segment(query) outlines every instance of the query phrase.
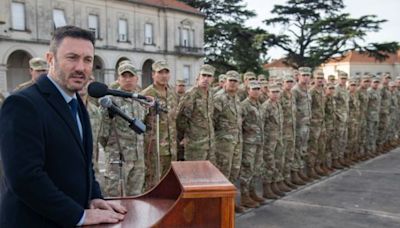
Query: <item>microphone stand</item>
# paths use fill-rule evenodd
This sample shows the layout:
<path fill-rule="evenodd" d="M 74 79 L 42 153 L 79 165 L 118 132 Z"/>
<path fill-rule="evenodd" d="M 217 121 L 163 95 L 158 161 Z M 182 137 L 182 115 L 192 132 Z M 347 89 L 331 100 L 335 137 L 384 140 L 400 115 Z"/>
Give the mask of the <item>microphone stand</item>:
<path fill-rule="evenodd" d="M 160 134 L 159 136 L 160 132 L 159 125 L 161 108 L 159 103 L 156 99 L 155 101 L 154 106 L 155 107 L 156 117 L 156 147 L 157 165 L 156 174 L 157 182 L 160 181 L 161 176 L 160 169 L 161 162 L 160 161 Z"/>

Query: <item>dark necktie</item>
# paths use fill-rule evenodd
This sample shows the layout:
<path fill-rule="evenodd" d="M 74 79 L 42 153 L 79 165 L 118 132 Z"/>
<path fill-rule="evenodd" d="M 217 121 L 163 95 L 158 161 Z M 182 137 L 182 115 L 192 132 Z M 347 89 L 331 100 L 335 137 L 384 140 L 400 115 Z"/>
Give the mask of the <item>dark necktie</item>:
<path fill-rule="evenodd" d="M 79 129 L 77 117 L 78 109 L 78 103 L 77 99 L 74 98 L 68 103 L 71 108 L 71 112 L 74 120 L 75 120 L 76 125 L 78 128 Z"/>

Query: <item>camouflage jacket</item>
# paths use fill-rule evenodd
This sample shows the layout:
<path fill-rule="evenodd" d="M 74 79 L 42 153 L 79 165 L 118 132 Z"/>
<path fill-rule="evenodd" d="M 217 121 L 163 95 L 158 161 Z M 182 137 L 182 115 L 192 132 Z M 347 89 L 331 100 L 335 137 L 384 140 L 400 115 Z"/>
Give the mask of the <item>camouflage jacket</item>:
<path fill-rule="evenodd" d="M 372 121 L 379 121 L 379 117 L 381 102 L 381 97 L 380 90 L 378 89 L 374 90 L 373 88 L 369 88 L 368 91 L 369 96 L 368 103 L 367 120 Z"/>
<path fill-rule="evenodd" d="M 355 93 L 349 93 L 349 123 L 359 123 L 360 121 L 360 114 L 361 116 L 360 109 L 360 103 L 359 96 L 357 92 L 353 92 Z"/>
<path fill-rule="evenodd" d="M 322 88 L 314 87 L 310 90 L 311 100 L 312 100 L 311 105 L 311 123 L 316 124 L 322 124 L 324 120 L 325 112 L 325 100 L 324 89 Z"/>
<path fill-rule="evenodd" d="M 337 121 L 343 123 L 347 123 L 349 116 L 348 118 L 349 108 L 349 94 L 346 88 L 342 87 L 338 84 L 337 83 L 335 90 L 335 92 L 333 96 L 335 100 L 336 107 L 335 114 Z"/>
<path fill-rule="evenodd" d="M 389 113 L 390 106 L 391 100 L 391 93 L 388 88 L 387 86 L 382 86 L 380 92 L 381 90 L 381 103 L 380 114 L 388 115 Z"/>
<path fill-rule="evenodd" d="M 217 92 L 214 96 L 214 106 L 213 121 L 215 132 L 216 139 L 225 139 L 225 140 L 241 142 L 241 133 L 242 129 L 241 122 L 242 124 L 240 101 L 238 95 L 231 96 L 224 90 Z"/>
<path fill-rule="evenodd" d="M 271 100 L 267 100 L 266 102 L 262 104 L 262 108 L 264 120 L 264 137 L 266 141 L 276 141 L 280 143 L 282 143 L 283 131 L 283 117 L 282 108 L 280 104 L 280 102 L 271 102 Z"/>
<path fill-rule="evenodd" d="M 17 86 L 14 90 L 14 92 L 17 91 L 24 89 L 34 84 L 35 83 L 32 79 L 30 80 L 25 82 L 18 85 Z"/>
<path fill-rule="evenodd" d="M 176 119 L 177 101 L 177 97 L 175 91 L 170 87 L 166 87 L 166 96 L 164 96 L 153 86 L 155 85 L 150 85 L 140 93 L 144 94 L 142 95 L 152 96 L 157 99 L 163 109 L 165 109 L 169 112 L 160 112 L 159 119 L 159 127 L 160 133 L 159 137 L 160 141 L 160 156 L 170 155 L 172 156 L 172 160 L 176 160 L 177 151 L 176 140 Z M 156 111 L 152 107 L 149 112 L 145 118 L 145 122 L 147 129 L 145 136 L 145 147 L 147 151 L 156 154 Z"/>
<path fill-rule="evenodd" d="M 398 105 L 398 101 L 397 92 L 396 90 L 392 92 L 391 93 L 391 100 L 390 107 L 389 111 L 391 116 L 392 116 L 392 119 L 396 119 L 399 114 L 398 111 L 399 106 Z"/>
<path fill-rule="evenodd" d="M 296 121 L 296 107 L 295 100 L 292 94 L 286 91 L 283 91 L 280 100 L 283 116 L 283 137 L 293 138 L 295 137 Z"/>
<path fill-rule="evenodd" d="M 245 84 L 241 84 L 239 87 L 239 89 L 237 93 L 238 98 L 239 96 L 240 101 L 242 101 L 246 99 L 248 95 L 248 92 L 246 87 Z"/>
<path fill-rule="evenodd" d="M 334 96 L 326 96 L 325 107 L 325 114 L 324 118 L 325 122 L 325 126 L 328 132 L 329 130 L 331 131 L 335 129 L 335 101 L 333 97 Z"/>
<path fill-rule="evenodd" d="M 293 87 L 292 92 L 292 96 L 294 97 L 296 109 L 296 125 L 302 126 L 303 125 L 310 125 L 311 115 L 311 97 L 308 91 L 307 90 L 300 87 L 298 83 Z"/>
<path fill-rule="evenodd" d="M 241 102 L 242 114 L 242 132 L 243 142 L 246 143 L 253 144 L 262 145 L 264 140 L 263 137 L 263 119 L 261 109 L 261 104 L 257 101 L 253 101 L 248 98 Z"/>
<path fill-rule="evenodd" d="M 259 97 L 260 104 L 262 104 L 266 101 L 268 100 L 268 95 L 263 93 L 261 93 Z"/>
<path fill-rule="evenodd" d="M 367 114 L 368 109 L 369 95 L 367 89 L 364 89 L 360 88 L 357 90 L 358 94 L 360 109 L 360 122 L 362 122 L 362 123 L 366 121 L 368 113 Z"/>
<path fill-rule="evenodd" d="M 185 147 L 197 148 L 199 150 L 208 150 L 212 149 L 213 145 L 214 135 L 213 118 L 213 100 L 212 95 L 210 89 L 206 95 L 196 86 L 187 91 L 181 100 L 178 107 L 178 112 L 176 121 L 177 129 L 178 134 L 184 136 L 186 143 Z"/>

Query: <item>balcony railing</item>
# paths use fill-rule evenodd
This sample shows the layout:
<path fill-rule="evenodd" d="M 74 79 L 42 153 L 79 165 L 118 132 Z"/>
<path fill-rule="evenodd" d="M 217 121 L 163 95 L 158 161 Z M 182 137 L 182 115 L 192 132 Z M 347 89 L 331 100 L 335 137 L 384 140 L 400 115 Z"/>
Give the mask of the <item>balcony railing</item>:
<path fill-rule="evenodd" d="M 175 50 L 177 53 L 178 54 L 188 54 L 203 55 L 204 53 L 203 48 L 197 47 L 180 46 L 175 46 Z"/>

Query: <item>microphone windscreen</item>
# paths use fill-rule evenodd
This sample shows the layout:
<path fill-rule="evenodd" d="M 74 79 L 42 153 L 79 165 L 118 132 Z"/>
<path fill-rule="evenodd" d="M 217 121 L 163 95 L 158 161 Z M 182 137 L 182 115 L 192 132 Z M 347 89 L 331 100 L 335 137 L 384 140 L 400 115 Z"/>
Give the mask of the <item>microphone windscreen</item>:
<path fill-rule="evenodd" d="M 109 97 L 106 97 L 99 99 L 99 102 L 102 107 L 106 108 L 110 108 L 112 105 L 113 104 L 111 99 Z"/>
<path fill-rule="evenodd" d="M 102 83 L 98 82 L 93 82 L 89 84 L 88 89 L 88 93 L 91 97 L 98 98 L 102 97 L 107 95 L 108 91 L 108 86 Z"/>

